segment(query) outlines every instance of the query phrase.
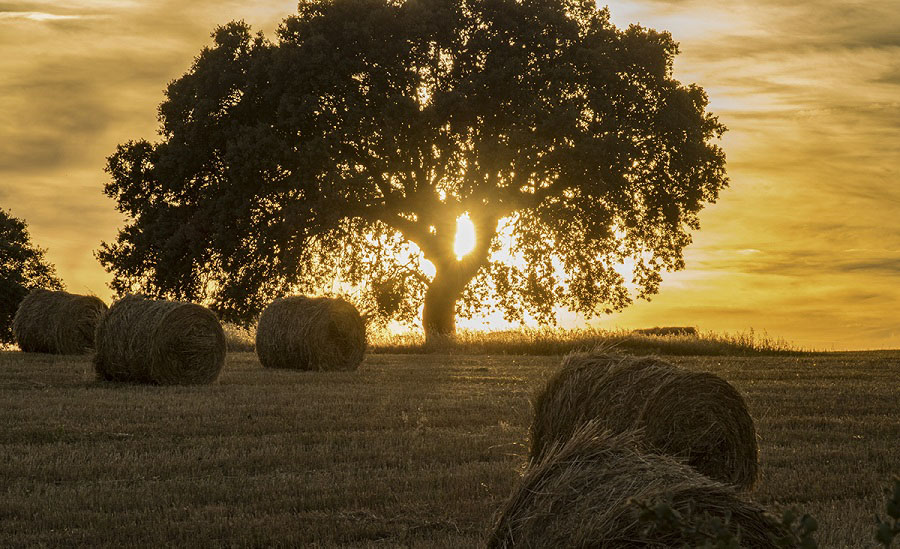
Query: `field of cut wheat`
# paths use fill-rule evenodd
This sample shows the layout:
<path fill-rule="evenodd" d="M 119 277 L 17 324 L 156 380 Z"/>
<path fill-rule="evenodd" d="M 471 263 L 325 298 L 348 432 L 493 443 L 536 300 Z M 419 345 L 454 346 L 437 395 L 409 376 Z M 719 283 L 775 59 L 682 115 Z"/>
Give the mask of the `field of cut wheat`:
<path fill-rule="evenodd" d="M 476 547 L 482 544 L 493 515 L 515 486 L 527 457 L 532 395 L 559 366 L 560 356 L 369 355 L 356 372 L 301 372 L 262 369 L 254 353 L 230 353 L 219 381 L 209 386 L 165 387 L 98 382 L 89 358 L 0 352 L 0 478 L 4 479 L 0 504 L 0 546 L 153 546 Z M 751 497 L 777 512 L 792 506 L 819 518 L 819 547 L 873 547 L 874 514 L 884 507 L 884 488 L 900 468 L 900 418 L 900 352 L 881 352 L 769 357 L 673 357 L 669 360 L 691 370 L 716 372 L 744 394 L 760 436 L 761 483 Z"/>

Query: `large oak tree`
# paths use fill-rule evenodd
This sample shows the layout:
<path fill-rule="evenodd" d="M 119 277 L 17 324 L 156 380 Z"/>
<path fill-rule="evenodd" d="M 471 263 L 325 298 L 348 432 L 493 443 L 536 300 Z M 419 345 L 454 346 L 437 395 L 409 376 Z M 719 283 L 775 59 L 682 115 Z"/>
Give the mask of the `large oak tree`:
<path fill-rule="evenodd" d="M 238 21 L 219 28 L 187 73 L 170 84 L 159 110 L 160 140 L 123 143 L 109 159 L 106 191 L 130 219 L 114 243 L 104 243 L 97 256 L 114 277 L 112 288 L 208 302 L 226 318 L 248 322 L 270 299 L 285 293 L 361 290 L 358 300 L 375 316 L 411 319 L 424 301 L 423 324 L 429 334 L 453 333 L 457 311 L 469 314 L 484 303 L 494 303 L 512 320 L 526 313 L 548 322 L 557 304 L 588 314 L 623 308 L 634 298 L 616 267 L 630 257 L 636 296 L 645 297 L 657 291 L 661 271 L 683 268 L 682 252 L 698 225 L 698 213 L 727 183 L 724 154 L 715 142 L 725 128 L 707 110 L 707 97 L 701 87 L 682 85 L 672 77 L 677 45 L 669 34 L 635 26 L 620 31 L 592 0 L 329 0 L 300 2 L 298 14 L 285 19 L 271 42 Z M 457 218 L 467 212 L 476 230 L 474 250 L 460 259 L 453 253 Z M 425 273 L 419 252 L 434 265 L 434 273 Z"/>

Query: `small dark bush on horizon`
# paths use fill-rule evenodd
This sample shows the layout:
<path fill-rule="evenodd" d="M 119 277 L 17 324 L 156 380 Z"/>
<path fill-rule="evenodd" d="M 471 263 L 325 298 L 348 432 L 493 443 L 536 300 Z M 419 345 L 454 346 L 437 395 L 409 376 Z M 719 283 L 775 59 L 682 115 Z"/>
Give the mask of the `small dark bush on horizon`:
<path fill-rule="evenodd" d="M 634 333 L 644 335 L 669 336 L 697 336 L 699 333 L 696 327 L 688 326 L 667 326 L 663 327 L 657 327 L 633 330 Z"/>
<path fill-rule="evenodd" d="M 64 285 L 57 275 L 54 265 L 46 259 L 46 250 L 35 245 L 32 241 L 25 220 L 13 216 L 11 212 L 0 208 L 0 349 L 9 348 L 15 341 L 12 329 L 13 319 L 21 303 L 31 290 L 41 288 L 49 290 L 64 290 Z"/>

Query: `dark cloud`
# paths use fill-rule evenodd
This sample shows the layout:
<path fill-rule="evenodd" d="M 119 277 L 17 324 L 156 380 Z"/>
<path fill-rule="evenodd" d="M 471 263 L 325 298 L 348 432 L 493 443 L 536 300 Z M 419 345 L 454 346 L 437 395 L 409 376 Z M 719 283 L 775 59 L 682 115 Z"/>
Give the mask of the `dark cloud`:
<path fill-rule="evenodd" d="M 900 62 L 896 63 L 883 71 L 882 75 L 875 80 L 875 82 L 896 86 L 900 86 Z"/>
<path fill-rule="evenodd" d="M 56 168 L 77 161 L 85 146 L 85 142 L 104 130 L 109 122 L 109 106 L 105 101 L 101 86 L 93 82 L 50 73 L 36 75 L 20 84 L 17 92 L 36 99 L 9 117 L 0 132 L 7 146 L 0 149 L 0 172 L 22 173 L 37 170 L 43 171 Z M 0 94 L 9 94 L 12 86 L 0 87 Z"/>
<path fill-rule="evenodd" d="M 882 274 L 895 277 L 900 276 L 900 250 L 895 257 L 872 258 L 867 260 L 839 262 L 834 268 L 839 271 L 853 273 L 873 273 Z"/>

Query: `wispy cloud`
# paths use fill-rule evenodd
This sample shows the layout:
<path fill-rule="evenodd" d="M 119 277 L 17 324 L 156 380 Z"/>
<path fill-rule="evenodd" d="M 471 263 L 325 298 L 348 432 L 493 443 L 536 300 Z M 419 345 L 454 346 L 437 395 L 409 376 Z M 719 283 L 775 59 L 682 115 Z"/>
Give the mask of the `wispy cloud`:
<path fill-rule="evenodd" d="M 89 17 L 97 17 L 95 16 L 73 15 L 62 15 L 42 12 L 6 11 L 0 11 L 0 21 L 5 20 L 24 20 L 40 22 L 49 21 L 62 21 L 83 19 Z"/>

